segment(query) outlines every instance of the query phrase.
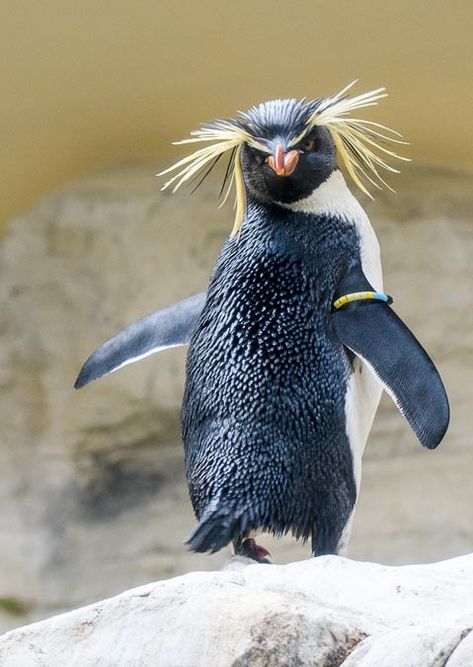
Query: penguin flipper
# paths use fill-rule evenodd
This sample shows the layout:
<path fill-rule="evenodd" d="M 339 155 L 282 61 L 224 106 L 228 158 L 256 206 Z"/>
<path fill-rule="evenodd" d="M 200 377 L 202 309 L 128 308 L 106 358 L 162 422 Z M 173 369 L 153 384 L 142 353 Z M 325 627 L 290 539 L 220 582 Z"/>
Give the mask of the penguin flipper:
<path fill-rule="evenodd" d="M 160 310 L 145 317 L 126 327 L 104 343 L 90 356 L 83 366 L 74 385 L 77 390 L 91 382 L 117 370 L 122 367 L 164 349 L 188 344 L 206 300 L 206 293 L 202 292 L 187 298 L 175 304 Z"/>
<path fill-rule="evenodd" d="M 428 354 L 409 329 L 396 314 L 388 304 L 380 301 L 370 300 L 350 302 L 332 313 L 332 322 L 335 333 L 342 343 L 362 360 L 375 375 L 407 421 L 423 445 L 430 449 L 436 448 L 440 443 L 447 429 L 449 421 L 449 407 L 447 395 L 439 374 Z M 372 287 L 364 275 L 360 265 L 351 268 L 338 288 L 334 298 L 356 291 L 373 291 Z"/>

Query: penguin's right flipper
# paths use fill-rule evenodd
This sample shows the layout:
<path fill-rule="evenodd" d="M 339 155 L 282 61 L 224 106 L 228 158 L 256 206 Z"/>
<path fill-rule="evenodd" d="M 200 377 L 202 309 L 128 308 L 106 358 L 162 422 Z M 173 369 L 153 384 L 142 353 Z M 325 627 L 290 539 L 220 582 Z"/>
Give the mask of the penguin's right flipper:
<path fill-rule="evenodd" d="M 437 447 L 446 432 L 449 421 L 449 406 L 447 396 L 441 378 L 430 357 L 409 329 L 388 304 L 380 301 L 368 300 L 349 303 L 332 313 L 332 324 L 335 332 L 341 342 L 367 364 L 395 403 L 423 445 L 430 449 Z M 373 290 L 359 265 L 353 265 L 337 289 L 336 298 L 352 292 Z"/>
<path fill-rule="evenodd" d="M 84 364 L 77 378 L 74 387 L 78 389 L 97 379 L 115 371 L 124 366 L 164 349 L 188 344 L 206 300 L 206 293 L 204 292 L 185 299 L 173 305 L 151 314 L 133 323 L 125 328 L 108 340 L 93 353 Z"/>

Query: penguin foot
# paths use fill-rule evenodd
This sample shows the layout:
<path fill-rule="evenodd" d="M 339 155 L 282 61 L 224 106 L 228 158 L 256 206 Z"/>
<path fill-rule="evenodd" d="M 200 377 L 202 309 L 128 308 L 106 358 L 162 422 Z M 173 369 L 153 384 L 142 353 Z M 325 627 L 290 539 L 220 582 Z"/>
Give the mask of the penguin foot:
<path fill-rule="evenodd" d="M 263 546 L 256 544 L 255 538 L 246 538 L 239 543 L 235 548 L 235 554 L 247 557 L 259 563 L 271 564 L 270 554 Z"/>

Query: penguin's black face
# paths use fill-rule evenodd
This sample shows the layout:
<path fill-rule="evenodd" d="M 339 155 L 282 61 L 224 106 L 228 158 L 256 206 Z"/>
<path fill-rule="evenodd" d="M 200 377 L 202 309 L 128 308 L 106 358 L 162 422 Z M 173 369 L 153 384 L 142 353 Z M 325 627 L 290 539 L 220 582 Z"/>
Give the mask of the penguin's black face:
<path fill-rule="evenodd" d="M 305 198 L 327 180 L 336 167 L 336 148 L 328 130 L 323 127 L 316 127 L 296 144 L 294 138 L 301 134 L 313 109 L 313 103 L 299 102 L 295 100 L 277 100 L 272 102 L 266 102 L 243 115 L 245 128 L 268 148 L 266 152 L 244 143 L 241 156 L 243 172 L 246 186 L 250 195 L 256 199 L 265 203 L 292 203 Z"/>

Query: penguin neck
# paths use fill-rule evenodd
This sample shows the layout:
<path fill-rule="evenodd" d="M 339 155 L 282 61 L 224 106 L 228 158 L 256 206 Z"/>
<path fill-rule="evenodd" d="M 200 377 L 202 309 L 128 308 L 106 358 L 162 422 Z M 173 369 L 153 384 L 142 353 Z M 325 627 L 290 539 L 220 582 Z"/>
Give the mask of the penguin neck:
<path fill-rule="evenodd" d="M 262 220 L 265 234 L 269 232 L 275 236 L 283 235 L 290 244 L 292 239 L 297 242 L 296 237 L 300 234 L 306 237 L 302 242 L 306 247 L 310 247 L 310 237 L 316 243 L 320 235 L 329 230 L 329 234 L 340 240 L 353 225 L 358 234 L 362 267 L 370 283 L 379 291 L 383 291 L 383 285 L 379 246 L 376 235 L 364 210 L 348 187 L 340 170 L 336 169 L 328 178 L 307 197 L 292 203 L 274 203 L 270 205 L 264 204 L 249 197 L 247 215 L 249 224 L 246 231 L 243 225 L 243 238 L 248 228 L 261 226 Z"/>
<path fill-rule="evenodd" d="M 330 176 L 307 197 L 291 203 L 287 203 L 277 202 L 277 205 L 285 209 L 295 212 L 311 214 L 321 216 L 341 218 L 356 224 L 361 218 L 367 218 L 363 209 L 348 187 L 341 171 L 337 169 L 332 172 Z"/>
<path fill-rule="evenodd" d="M 328 178 L 307 197 L 290 204 L 281 203 L 277 205 L 294 213 L 300 212 L 307 215 L 339 220 L 343 223 L 350 223 L 354 224 L 359 236 L 361 261 L 363 270 L 370 283 L 379 291 L 383 291 L 383 283 L 379 244 L 366 212 L 352 193 L 348 187 L 341 171 L 337 168 Z"/>
<path fill-rule="evenodd" d="M 350 191 L 341 172 L 337 169 L 331 173 L 329 177 L 308 196 L 291 203 L 275 202 L 265 203 L 249 195 L 247 201 L 247 210 L 242 232 L 242 240 L 247 235 L 254 238 L 277 240 L 284 243 L 284 239 L 292 247 L 302 244 L 307 249 L 311 243 L 318 243 L 321 238 L 342 236 L 350 227 L 358 230 L 367 220 L 367 216 L 357 200 Z"/>

